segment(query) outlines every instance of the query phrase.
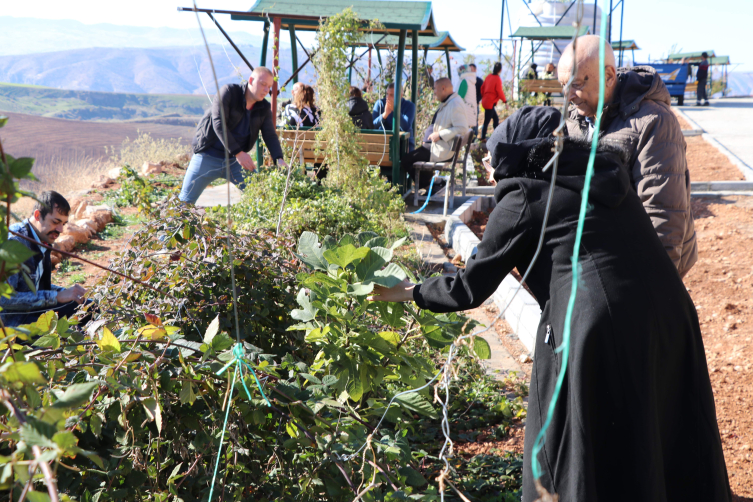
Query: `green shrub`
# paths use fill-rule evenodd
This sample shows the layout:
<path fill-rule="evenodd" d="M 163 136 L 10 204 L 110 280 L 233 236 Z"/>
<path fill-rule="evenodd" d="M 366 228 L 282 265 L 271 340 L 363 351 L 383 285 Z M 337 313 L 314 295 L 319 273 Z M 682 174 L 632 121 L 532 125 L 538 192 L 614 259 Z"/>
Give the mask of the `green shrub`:
<path fill-rule="evenodd" d="M 289 188 L 282 216 L 281 233 L 296 236 L 306 231 L 327 235 L 339 236 L 366 231 L 373 231 L 392 238 L 406 236 L 406 229 L 401 219 L 404 203 L 398 192 L 374 173 L 367 178 L 371 190 L 365 198 L 331 186 L 319 185 L 299 170 L 295 170 L 291 175 Z M 263 170 L 249 178 L 240 202 L 232 207 L 233 220 L 240 230 L 264 229 L 272 231 L 276 230 L 287 178 L 286 172 L 272 168 Z M 211 213 L 220 216 L 225 216 L 226 208 L 214 208 Z"/>

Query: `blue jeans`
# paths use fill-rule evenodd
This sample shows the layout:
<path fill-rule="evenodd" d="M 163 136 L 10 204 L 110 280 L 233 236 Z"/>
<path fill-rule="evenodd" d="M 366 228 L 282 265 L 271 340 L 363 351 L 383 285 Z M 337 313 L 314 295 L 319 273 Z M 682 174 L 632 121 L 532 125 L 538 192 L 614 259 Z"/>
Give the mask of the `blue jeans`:
<path fill-rule="evenodd" d="M 207 186 L 216 179 L 222 178 L 227 179 L 226 175 L 225 158 L 219 158 L 200 153 L 195 153 L 191 159 L 185 175 L 182 188 L 179 197 L 181 201 L 194 204 Z M 230 167 L 230 181 L 243 190 L 245 187 L 244 179 L 247 173 L 233 156 L 231 156 Z"/>

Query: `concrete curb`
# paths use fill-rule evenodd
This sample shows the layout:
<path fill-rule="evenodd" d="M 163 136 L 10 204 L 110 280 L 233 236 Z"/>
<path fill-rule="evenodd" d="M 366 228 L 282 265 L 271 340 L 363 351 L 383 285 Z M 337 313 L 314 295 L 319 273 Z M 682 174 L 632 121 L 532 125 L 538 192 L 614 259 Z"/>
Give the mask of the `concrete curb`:
<path fill-rule="evenodd" d="M 704 133 L 702 136 L 707 142 L 714 146 L 723 154 L 741 171 L 747 181 L 753 181 L 753 168 L 744 162 L 733 153 L 720 143 L 708 133 Z"/>
<path fill-rule="evenodd" d="M 701 131 L 703 134 L 705 131 L 702 127 L 689 117 L 681 108 L 677 107 L 672 108 L 693 128 L 690 130 L 694 132 Z M 697 134 L 686 134 L 692 136 Z M 685 132 L 687 131 L 683 131 L 683 134 L 686 135 Z"/>
<path fill-rule="evenodd" d="M 533 357 L 537 330 L 541 316 L 541 310 L 536 300 L 518 282 L 512 275 L 507 275 L 492 296 L 494 302 L 500 310 L 507 308 L 504 315 L 514 332 Z M 474 254 L 480 241 L 466 224 L 472 217 L 473 211 L 479 211 L 496 205 L 493 197 L 485 197 L 477 196 L 472 198 L 456 209 L 447 219 L 445 225 L 445 238 L 452 248 L 466 261 Z"/>
<path fill-rule="evenodd" d="M 753 181 L 711 181 L 707 182 L 691 182 L 691 192 L 738 192 L 753 191 Z"/>

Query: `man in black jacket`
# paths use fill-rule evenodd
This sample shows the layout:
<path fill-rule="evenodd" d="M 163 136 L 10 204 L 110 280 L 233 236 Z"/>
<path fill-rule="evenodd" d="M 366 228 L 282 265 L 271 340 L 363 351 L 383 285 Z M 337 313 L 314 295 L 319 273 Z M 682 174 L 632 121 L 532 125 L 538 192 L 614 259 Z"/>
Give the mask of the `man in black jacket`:
<path fill-rule="evenodd" d="M 219 99 L 214 99 L 211 107 L 205 114 L 198 126 L 192 144 L 194 154 L 189 164 L 180 195 L 180 200 L 194 204 L 205 188 L 215 179 L 227 177 L 225 162 L 226 151 L 230 157 L 230 180 L 241 189 L 245 187 L 243 169 L 253 172 L 257 167 L 248 153 L 259 138 L 260 132 L 273 160 L 284 166 L 288 166 L 283 159 L 283 153 L 275 129 L 275 125 L 270 103 L 265 100 L 274 82 L 274 76 L 270 70 L 264 67 L 257 67 L 251 74 L 248 83 L 239 84 L 227 84 L 220 89 Z M 224 120 L 227 126 L 224 130 L 220 103 L 224 112 Z"/>
<path fill-rule="evenodd" d="M 697 90 L 696 95 L 697 97 L 696 106 L 708 106 L 709 104 L 706 88 L 709 65 L 707 52 L 702 52 L 702 60 L 697 65 L 698 67 L 696 75 L 697 79 Z"/>

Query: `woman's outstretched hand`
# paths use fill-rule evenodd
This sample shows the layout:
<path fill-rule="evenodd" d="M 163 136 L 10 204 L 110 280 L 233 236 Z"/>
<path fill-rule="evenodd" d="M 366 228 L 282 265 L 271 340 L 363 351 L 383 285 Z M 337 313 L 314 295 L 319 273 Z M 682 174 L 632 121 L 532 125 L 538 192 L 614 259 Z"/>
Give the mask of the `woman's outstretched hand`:
<path fill-rule="evenodd" d="M 390 288 L 382 287 L 384 286 L 375 285 L 373 292 L 368 298 L 368 300 L 373 301 L 398 302 L 408 302 L 413 300 L 413 290 L 416 285 L 404 279 L 402 282 Z"/>

